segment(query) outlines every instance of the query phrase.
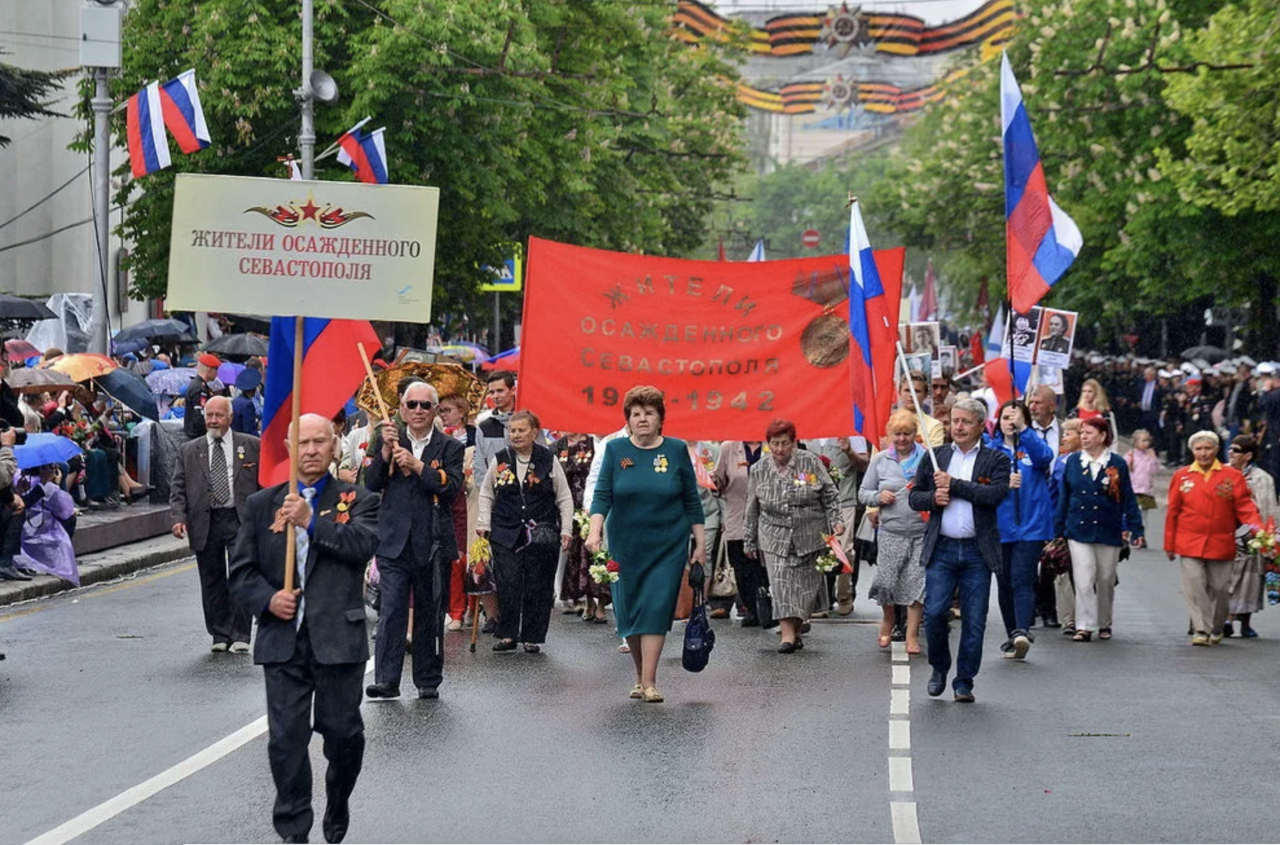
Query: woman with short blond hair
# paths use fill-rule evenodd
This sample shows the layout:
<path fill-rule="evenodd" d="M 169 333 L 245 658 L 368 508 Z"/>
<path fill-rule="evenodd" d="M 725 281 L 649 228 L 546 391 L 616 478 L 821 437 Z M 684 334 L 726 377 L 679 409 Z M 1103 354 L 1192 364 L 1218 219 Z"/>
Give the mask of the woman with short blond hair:
<path fill-rule="evenodd" d="M 868 508 L 879 508 L 876 573 L 869 594 L 881 606 L 883 614 L 878 639 L 879 648 L 889 648 L 895 619 L 895 604 L 908 607 L 906 646 L 908 654 L 920 654 L 919 631 L 922 618 L 926 573 L 921 557 L 921 549 L 926 523 L 921 514 L 911 509 L 907 495 L 909 483 L 927 452 L 916 440 L 918 429 L 917 416 L 909 410 L 901 409 L 890 415 L 886 429 L 891 446 L 876 454 L 870 462 L 859 491 L 859 501 Z"/>

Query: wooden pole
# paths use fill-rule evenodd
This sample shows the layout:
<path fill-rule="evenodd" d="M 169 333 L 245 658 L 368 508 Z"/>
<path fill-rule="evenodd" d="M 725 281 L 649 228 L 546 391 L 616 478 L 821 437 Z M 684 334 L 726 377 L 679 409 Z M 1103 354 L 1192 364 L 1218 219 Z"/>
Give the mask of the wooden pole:
<path fill-rule="evenodd" d="M 293 373 L 291 403 L 291 418 L 289 438 L 290 467 L 288 492 L 296 494 L 298 481 L 298 461 L 301 402 L 301 377 L 303 358 L 304 328 L 304 317 L 298 315 L 295 320 L 293 359 Z M 283 589 L 290 592 L 294 589 L 296 565 L 296 531 L 294 523 L 288 522 L 286 529 L 286 557 Z"/>
<path fill-rule="evenodd" d="M 365 368 L 367 377 L 373 392 L 383 420 L 390 421 L 390 413 L 388 408 L 378 387 L 375 375 L 372 369 L 370 360 L 363 343 L 357 343 L 358 348 Z"/>

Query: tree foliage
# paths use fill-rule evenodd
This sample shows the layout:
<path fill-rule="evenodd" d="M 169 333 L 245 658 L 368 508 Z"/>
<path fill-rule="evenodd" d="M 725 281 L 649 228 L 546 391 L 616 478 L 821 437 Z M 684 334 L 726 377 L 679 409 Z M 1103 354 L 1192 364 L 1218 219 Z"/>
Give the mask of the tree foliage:
<path fill-rule="evenodd" d="M 24 69 L 0 61 L 0 119 L 16 118 L 31 119 L 39 117 L 58 117 L 63 115 L 49 109 L 46 105 L 50 97 L 60 89 L 62 81 L 72 72 L 68 71 L 49 72 Z M 12 139 L 0 133 L 0 148 L 8 146 Z"/>
<path fill-rule="evenodd" d="M 740 120 L 730 48 L 710 45 L 694 50 L 667 37 L 670 9 L 660 4 L 581 3 L 564 0 L 498 0 L 484 4 L 451 0 L 316 0 L 315 65 L 334 76 L 342 96 L 338 105 L 316 105 L 318 151 L 367 114 L 374 118 L 368 129 L 385 125 L 390 182 L 441 188 L 435 299 L 437 311 L 475 306 L 481 265 L 498 263 L 531 234 L 588 246 L 653 253 L 678 253 L 700 244 L 711 194 L 741 167 Z M 125 185 L 120 199 L 129 201 L 123 234 L 136 244 L 131 260 L 134 296 L 156 296 L 165 291 L 174 171 L 184 170 L 245 175 L 283 175 L 275 157 L 296 150 L 298 111 L 292 93 L 299 75 L 300 27 L 297 4 L 250 0 L 136 0 L 126 20 L 125 72 L 114 90 L 120 100 L 151 79 L 166 79 L 195 66 L 214 148 L 190 157 L 176 156 L 174 168 Z M 353 179 L 349 171 L 329 158 L 317 163 L 316 177 L 334 180 Z"/>
<path fill-rule="evenodd" d="M 1265 0 L 1238 9 L 1208 0 L 1031 0 L 1020 7 L 1025 14 L 1009 54 L 1036 136 L 1050 192 L 1081 227 L 1085 246 L 1076 262 L 1048 296 L 1046 303 L 1081 310 L 1088 320 L 1118 329 L 1137 313 L 1168 314 L 1209 293 L 1222 305 L 1257 300 L 1258 275 L 1276 267 L 1280 222 L 1266 203 L 1280 196 L 1274 180 L 1280 147 L 1276 141 L 1277 32 L 1274 11 Z M 945 249 L 941 268 L 962 299 L 971 301 L 982 278 L 990 278 L 993 295 L 1002 288 L 1005 271 L 1003 179 L 1000 141 L 998 61 L 972 65 L 951 87 L 949 99 L 932 107 L 907 134 L 874 198 L 910 245 Z M 1243 56 L 1258 62 L 1257 70 L 1245 72 L 1201 68 L 1191 75 L 1170 70 L 1202 62 L 1222 66 Z"/>

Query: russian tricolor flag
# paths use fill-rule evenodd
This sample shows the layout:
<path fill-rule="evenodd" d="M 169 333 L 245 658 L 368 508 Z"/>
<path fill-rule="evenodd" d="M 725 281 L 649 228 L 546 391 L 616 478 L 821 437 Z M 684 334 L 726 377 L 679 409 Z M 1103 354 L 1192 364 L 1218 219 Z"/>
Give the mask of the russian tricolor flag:
<path fill-rule="evenodd" d="M 211 140 L 200 102 L 194 72 L 193 68 L 163 84 L 151 83 L 127 101 L 127 138 L 132 174 L 136 178 L 170 166 L 171 161 L 166 132 L 172 134 L 184 154 L 190 154 L 210 146 Z"/>
<path fill-rule="evenodd" d="M 1083 243 L 1080 231 L 1073 220 L 1057 206 L 1049 195 L 1037 147 L 1020 91 L 1006 54 L 1002 54 L 1001 75 L 1001 111 L 1005 176 L 1008 292 L 1014 312 L 1027 313 L 1065 272 L 1080 251 Z"/>
<path fill-rule="evenodd" d="M 315 413 L 331 419 L 356 392 L 366 375 L 357 345 L 362 343 L 371 358 L 382 345 L 369 321 L 308 318 L 304 322 L 304 336 L 301 384 L 301 414 Z M 292 417 L 293 357 L 295 317 L 272 317 L 264 393 L 259 480 L 264 487 L 286 482 L 289 475 L 288 435 Z"/>
<path fill-rule="evenodd" d="M 356 173 L 358 181 L 385 185 L 388 181 L 385 146 L 383 138 L 385 126 L 370 133 L 361 132 L 361 126 L 370 119 L 366 118 L 340 137 L 337 142 L 339 149 L 337 156 L 338 161 L 350 167 Z"/>
<path fill-rule="evenodd" d="M 850 207 L 849 257 L 850 279 L 849 302 L 849 322 L 853 345 L 851 363 L 854 403 L 854 428 L 858 434 L 877 444 L 883 433 L 894 396 L 893 377 L 901 286 L 901 250 L 897 250 L 897 274 L 890 276 L 890 290 L 885 289 L 857 202 L 853 200 Z"/>

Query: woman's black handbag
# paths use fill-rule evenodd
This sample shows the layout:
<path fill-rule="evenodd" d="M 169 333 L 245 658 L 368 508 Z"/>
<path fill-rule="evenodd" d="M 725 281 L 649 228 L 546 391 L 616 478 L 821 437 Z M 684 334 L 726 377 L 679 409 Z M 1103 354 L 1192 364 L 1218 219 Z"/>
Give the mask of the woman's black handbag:
<path fill-rule="evenodd" d="M 761 629 L 770 629 L 777 626 L 778 622 L 773 615 L 773 606 L 770 588 L 766 585 L 759 587 L 757 593 L 757 617 L 760 623 Z"/>
<path fill-rule="evenodd" d="M 682 666 L 689 672 L 701 672 L 707 665 L 715 643 L 715 634 L 709 623 L 704 594 L 701 584 L 694 586 L 694 605 L 685 628 L 682 658 Z"/>

